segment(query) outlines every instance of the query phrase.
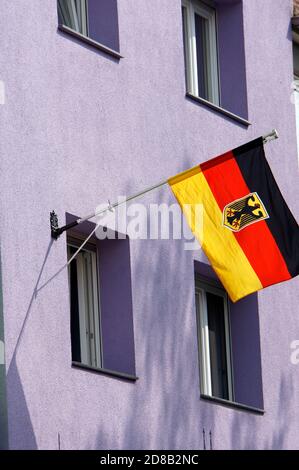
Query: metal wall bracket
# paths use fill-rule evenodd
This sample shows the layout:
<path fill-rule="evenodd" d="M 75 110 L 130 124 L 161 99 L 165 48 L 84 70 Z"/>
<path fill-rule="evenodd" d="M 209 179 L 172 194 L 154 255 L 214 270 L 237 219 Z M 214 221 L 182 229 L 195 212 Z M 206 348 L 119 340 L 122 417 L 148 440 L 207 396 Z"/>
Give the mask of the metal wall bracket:
<path fill-rule="evenodd" d="M 54 210 L 50 213 L 50 221 L 51 237 L 56 240 L 57 240 L 60 235 L 66 231 L 77 226 L 79 224 L 80 220 L 80 219 L 68 224 L 61 227 L 59 227 L 58 222 L 58 217 Z"/>
<path fill-rule="evenodd" d="M 57 239 L 59 236 L 60 235 L 59 230 L 58 221 L 58 217 L 54 210 L 51 212 L 50 213 L 50 220 L 51 236 L 53 239 Z"/>

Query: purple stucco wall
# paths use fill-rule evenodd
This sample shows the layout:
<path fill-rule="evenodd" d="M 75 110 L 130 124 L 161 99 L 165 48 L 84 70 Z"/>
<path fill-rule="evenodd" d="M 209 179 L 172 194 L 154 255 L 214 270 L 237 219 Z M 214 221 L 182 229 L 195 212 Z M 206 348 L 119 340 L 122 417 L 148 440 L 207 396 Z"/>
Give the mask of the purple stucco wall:
<path fill-rule="evenodd" d="M 6 359 L 9 445 L 13 449 L 56 449 L 61 435 L 61 447 L 66 449 L 127 448 L 202 449 L 202 429 L 212 430 L 214 447 L 218 449 L 243 448 L 299 448 L 299 369 L 290 362 L 290 344 L 298 335 L 298 279 L 268 289 L 258 294 L 262 378 L 265 416 L 256 415 L 200 400 L 194 290 L 194 259 L 206 262 L 202 253 L 185 251 L 180 241 L 131 241 L 130 247 L 137 383 L 131 383 L 71 367 L 68 283 L 66 270 L 47 282 L 66 261 L 65 236 L 51 243 L 48 220 L 49 213 L 54 207 L 63 223 L 66 212 L 81 215 L 88 213 L 101 202 L 136 191 L 276 128 L 281 132 L 279 140 L 267 145 L 266 153 L 281 189 L 298 220 L 298 172 L 296 148 L 294 108 L 290 100 L 290 85 L 292 78 L 292 49 L 290 28 L 291 4 L 288 0 L 243 0 L 248 113 L 251 125 L 248 129 L 190 100 L 186 100 L 180 0 L 118 0 L 121 53 L 125 58 L 119 62 L 57 31 L 57 13 L 55 0 L 2 0 L 0 20 L 0 79 L 5 82 L 6 102 L 1 108 L 1 173 L 0 222 Z M 171 193 L 167 186 L 143 198 L 144 203 L 175 202 Z"/>

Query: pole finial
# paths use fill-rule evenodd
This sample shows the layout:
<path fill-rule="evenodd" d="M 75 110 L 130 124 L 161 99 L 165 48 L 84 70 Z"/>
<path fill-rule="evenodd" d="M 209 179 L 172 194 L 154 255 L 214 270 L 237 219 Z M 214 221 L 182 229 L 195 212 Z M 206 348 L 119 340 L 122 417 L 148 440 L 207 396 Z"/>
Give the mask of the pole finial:
<path fill-rule="evenodd" d="M 271 132 L 263 137 L 264 143 L 268 143 L 270 141 L 275 140 L 279 138 L 279 135 L 277 129 L 273 129 L 272 132 Z"/>

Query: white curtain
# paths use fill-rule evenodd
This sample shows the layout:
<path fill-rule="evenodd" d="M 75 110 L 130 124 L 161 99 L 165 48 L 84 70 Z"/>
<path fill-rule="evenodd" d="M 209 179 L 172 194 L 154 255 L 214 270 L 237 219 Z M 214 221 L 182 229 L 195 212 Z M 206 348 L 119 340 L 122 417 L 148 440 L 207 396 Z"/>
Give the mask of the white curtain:
<path fill-rule="evenodd" d="M 62 24 L 86 36 L 88 35 L 87 16 L 87 0 L 58 0 L 58 11 L 60 20 Z"/>

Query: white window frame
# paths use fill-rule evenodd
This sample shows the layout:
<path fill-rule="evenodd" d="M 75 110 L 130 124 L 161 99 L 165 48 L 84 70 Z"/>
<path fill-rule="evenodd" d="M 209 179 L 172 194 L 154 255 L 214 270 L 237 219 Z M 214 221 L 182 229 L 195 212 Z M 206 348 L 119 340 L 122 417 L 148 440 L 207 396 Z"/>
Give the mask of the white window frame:
<path fill-rule="evenodd" d="M 88 0 L 83 0 L 85 1 L 81 1 L 81 17 L 82 29 L 82 33 L 83 35 L 88 37 L 88 33 L 89 27 L 88 22 L 89 18 L 88 13 Z"/>
<path fill-rule="evenodd" d="M 198 0 L 182 0 L 182 5 L 186 10 L 186 23 L 183 25 L 183 29 L 185 37 L 185 49 L 187 76 L 187 91 L 195 96 L 204 99 L 199 96 L 198 81 L 197 47 L 196 41 L 195 18 L 195 14 L 197 14 L 208 21 L 208 35 L 207 40 L 208 52 L 208 89 L 209 101 L 218 106 L 220 105 L 219 69 L 218 64 L 217 28 L 216 27 L 216 11 L 204 3 Z"/>
<path fill-rule="evenodd" d="M 234 399 L 231 347 L 231 337 L 228 298 L 226 292 L 222 289 L 204 282 L 196 282 L 196 305 L 197 321 L 199 345 L 200 377 L 200 381 L 202 394 L 213 397 L 212 386 L 209 337 L 207 304 L 206 295 L 207 292 L 219 296 L 223 298 L 225 331 L 226 353 L 228 392 L 229 401 L 234 401 Z"/>
<path fill-rule="evenodd" d="M 99 368 L 103 368 L 102 358 L 101 323 L 100 318 L 98 278 L 97 261 L 97 252 L 92 249 L 85 248 L 76 256 L 77 264 L 77 281 L 78 295 L 79 317 L 80 339 L 81 363 L 92 367 Z M 75 243 L 67 242 L 68 247 L 78 248 Z M 69 288 L 70 286 L 70 277 L 69 279 Z"/>

